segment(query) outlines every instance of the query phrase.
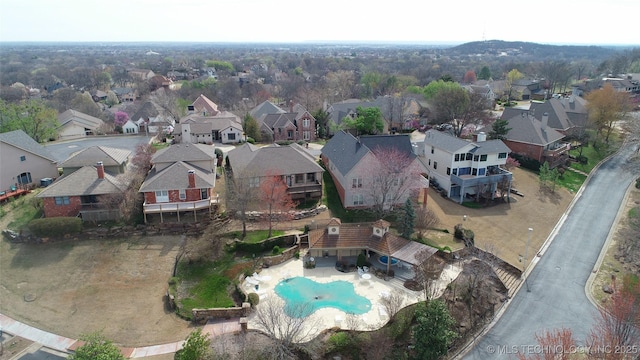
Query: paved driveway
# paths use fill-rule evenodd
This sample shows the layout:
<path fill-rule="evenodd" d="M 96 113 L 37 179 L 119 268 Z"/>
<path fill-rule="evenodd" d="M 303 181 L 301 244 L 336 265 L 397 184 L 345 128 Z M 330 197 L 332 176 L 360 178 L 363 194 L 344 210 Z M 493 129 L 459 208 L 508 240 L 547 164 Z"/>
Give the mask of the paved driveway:
<path fill-rule="evenodd" d="M 554 240 L 549 247 L 542 255 L 528 278 L 530 293 L 524 285 L 513 299 L 505 312 L 495 325 L 477 344 L 464 359 L 502 359 L 515 358 L 517 352 L 529 356 L 534 355 L 535 348 L 528 345 L 536 345 L 535 334 L 563 327 L 571 329 L 578 345 L 583 345 L 587 335 L 591 330 L 596 312 L 595 308 L 586 296 L 585 287 L 588 279 L 594 268 L 622 203 L 627 189 L 631 182 L 637 175 L 627 170 L 624 165 L 634 150 L 627 147 L 603 164 L 592 176 L 580 197 L 568 213 L 564 223 L 561 223 Z"/>
<path fill-rule="evenodd" d="M 130 135 L 126 136 L 120 136 L 92 137 L 74 140 L 69 140 L 53 142 L 45 144 L 46 149 L 50 152 L 54 159 L 59 163 L 67 159 L 71 154 L 92 146 L 105 146 L 129 150 L 135 153 L 135 149 L 137 145 L 149 142 L 151 138 L 144 135 Z"/>

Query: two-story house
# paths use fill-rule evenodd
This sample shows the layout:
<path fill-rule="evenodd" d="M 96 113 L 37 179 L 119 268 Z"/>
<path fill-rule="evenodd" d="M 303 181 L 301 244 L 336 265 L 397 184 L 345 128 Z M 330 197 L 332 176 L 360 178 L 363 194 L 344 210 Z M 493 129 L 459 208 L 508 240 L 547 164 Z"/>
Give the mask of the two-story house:
<path fill-rule="evenodd" d="M 443 190 L 449 198 L 461 203 L 469 196 L 482 196 L 494 200 L 499 185 L 508 194 L 511 186 L 512 174 L 501 167 L 506 164 L 510 149 L 500 140 L 486 140 L 486 136 L 483 132 L 478 135 L 478 140 L 474 142 L 467 141 L 437 130 L 430 130 L 426 132 L 421 155 L 424 163 L 428 170 L 429 179 L 436 182 Z"/>
<path fill-rule="evenodd" d="M 418 203 L 424 200 L 424 191 L 428 186 L 427 179 L 422 175 L 426 171 L 414 152 L 409 135 L 379 135 L 355 137 L 348 132 L 340 131 L 333 136 L 322 149 L 321 158 L 326 168 L 331 175 L 344 208 L 348 209 L 381 207 L 386 210 L 405 203 L 406 199 L 410 197 L 415 199 L 414 203 Z"/>
<path fill-rule="evenodd" d="M 322 197 L 322 176 L 324 169 L 316 162 L 314 157 L 298 144 L 294 143 L 287 146 L 281 146 L 274 144 L 263 147 L 258 147 L 246 142 L 241 146 L 228 152 L 228 160 L 234 177 L 249 177 L 250 186 L 259 187 L 260 179 L 268 175 L 282 176 L 287 187 L 287 191 L 293 200 L 308 199 L 316 199 Z"/>
<path fill-rule="evenodd" d="M 316 138 L 316 119 L 300 104 L 296 104 L 290 103 L 289 112 L 287 112 L 272 103 L 266 101 L 254 108 L 250 113 L 257 121 L 264 139 L 268 139 L 272 141 L 314 141 Z"/>
<path fill-rule="evenodd" d="M 0 192 L 10 190 L 16 188 L 28 188 L 37 184 L 44 178 L 54 178 L 58 177 L 58 172 L 56 162 L 51 154 L 41 145 L 22 130 L 16 130 L 0 134 L 0 180 Z"/>
<path fill-rule="evenodd" d="M 550 167 L 555 167 L 565 162 L 568 158 L 568 153 L 571 145 L 563 140 L 565 135 L 548 126 L 549 118 L 548 113 L 544 113 L 541 122 L 527 111 L 521 111 L 520 114 L 507 118 L 509 131 L 505 137 L 504 142 L 512 152 L 537 161 L 541 164 L 548 162 Z"/>
<path fill-rule="evenodd" d="M 154 154 L 151 161 L 153 165 L 139 190 L 144 196 L 143 211 L 146 223 L 148 214 L 160 214 L 160 221 L 164 222 L 164 213 L 176 213 L 179 222 L 181 212 L 191 212 L 196 220 L 198 211 L 205 210 L 210 214 L 213 206 L 217 203 L 217 197 L 213 193 L 216 181 L 216 166 L 217 162 L 213 146 L 201 144 L 185 144 L 175 144 L 160 150 Z"/>
<path fill-rule="evenodd" d="M 196 143 L 211 144 L 214 142 L 220 142 L 224 144 L 234 143 L 238 143 L 242 141 L 243 129 L 240 119 L 233 114 L 225 111 L 226 112 L 219 112 L 214 116 L 204 116 L 197 114 L 190 114 L 181 119 L 174 129 L 174 135 L 176 143 Z"/>

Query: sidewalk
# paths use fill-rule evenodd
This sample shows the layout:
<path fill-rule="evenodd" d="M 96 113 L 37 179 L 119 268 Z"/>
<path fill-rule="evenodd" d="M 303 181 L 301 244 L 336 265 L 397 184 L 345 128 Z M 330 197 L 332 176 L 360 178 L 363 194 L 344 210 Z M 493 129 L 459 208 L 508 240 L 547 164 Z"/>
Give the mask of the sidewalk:
<path fill-rule="evenodd" d="M 82 345 L 82 341 L 68 338 L 49 333 L 22 323 L 0 313 L 0 331 L 14 336 L 18 336 L 31 341 L 38 343 L 47 348 L 66 353 L 68 353 Z M 177 342 L 150 346 L 133 348 L 119 348 L 126 358 L 142 358 L 152 356 L 174 353 L 182 348 L 183 340 Z M 240 332 L 240 325 L 237 319 L 231 319 L 207 323 L 202 329 L 203 333 L 210 334 L 211 338 L 228 333 Z"/>

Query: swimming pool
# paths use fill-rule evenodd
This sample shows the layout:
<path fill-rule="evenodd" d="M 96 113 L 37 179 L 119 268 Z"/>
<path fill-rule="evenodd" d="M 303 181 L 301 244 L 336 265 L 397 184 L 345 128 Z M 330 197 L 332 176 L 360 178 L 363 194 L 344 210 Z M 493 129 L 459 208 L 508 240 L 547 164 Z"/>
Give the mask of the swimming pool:
<path fill-rule="evenodd" d="M 302 317 L 310 314 L 321 308 L 331 307 L 349 313 L 360 315 L 370 311 L 372 304 L 368 299 L 355 293 L 354 287 L 352 283 L 341 280 L 328 283 L 319 283 L 304 277 L 295 277 L 282 281 L 275 286 L 275 292 L 286 302 L 285 311 L 290 317 Z M 300 314 L 297 307 L 305 304 L 309 305 L 308 314 Z"/>
<path fill-rule="evenodd" d="M 379 262 L 382 264 L 387 265 L 388 256 L 380 256 L 379 258 Z M 391 265 L 395 265 L 397 264 L 399 260 L 394 258 L 391 258 Z"/>

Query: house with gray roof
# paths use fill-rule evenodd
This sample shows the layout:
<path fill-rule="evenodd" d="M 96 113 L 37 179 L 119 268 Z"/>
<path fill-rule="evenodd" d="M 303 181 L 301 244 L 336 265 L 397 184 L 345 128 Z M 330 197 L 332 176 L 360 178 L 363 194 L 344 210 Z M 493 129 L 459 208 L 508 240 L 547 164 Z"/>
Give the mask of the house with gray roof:
<path fill-rule="evenodd" d="M 54 179 L 59 176 L 56 163 L 53 157 L 44 146 L 38 143 L 22 130 L 15 130 L 0 134 L 0 171 L 0 191 L 7 191 L 13 188 L 29 188 L 39 184 L 41 179 Z"/>
<path fill-rule="evenodd" d="M 105 171 L 113 175 L 121 174 L 125 172 L 129 159 L 131 155 L 131 151 L 125 149 L 121 149 L 104 146 L 91 146 L 70 155 L 68 158 L 58 165 L 63 169 L 63 174 L 67 175 L 85 166 L 91 166 L 97 164 L 98 162 L 102 162 Z"/>
<path fill-rule="evenodd" d="M 505 143 L 500 140 L 486 140 L 486 135 L 482 133 L 478 134 L 477 141 L 472 142 L 458 138 L 448 133 L 431 129 L 427 131 L 420 152 L 420 156 L 427 169 L 430 181 L 446 196 L 460 203 L 469 197 L 473 197 L 477 200 L 481 198 L 494 200 L 499 189 L 508 201 L 512 180 L 512 174 L 503 168 L 506 163 L 510 150 Z"/>
<path fill-rule="evenodd" d="M 331 104 L 326 110 L 330 117 L 330 122 L 336 125 L 341 125 L 346 116 L 354 119 L 358 116 L 356 108 L 361 107 L 364 109 L 372 107 L 377 107 L 381 112 L 385 125 L 383 132 L 389 132 L 394 133 L 403 129 L 408 129 L 414 120 L 418 120 L 422 106 L 416 99 L 408 96 L 394 97 L 396 96 L 380 96 L 372 101 L 367 101 L 356 99 L 351 99 Z"/>
<path fill-rule="evenodd" d="M 288 112 L 270 102 L 265 101 L 249 113 L 257 120 L 261 133 L 263 141 L 312 141 L 316 140 L 316 120 L 306 108 L 300 104 L 296 104 L 290 103 Z M 259 116 L 255 118 L 254 114 Z"/>
<path fill-rule="evenodd" d="M 175 138 L 175 143 L 194 143 L 211 144 L 218 141 L 225 144 L 234 143 L 239 143 L 242 139 L 243 129 L 240 118 L 233 114 L 225 111 L 226 112 L 219 112 L 214 116 L 203 116 L 196 113 L 184 116 L 176 126 L 173 133 Z"/>
<path fill-rule="evenodd" d="M 568 153 L 571 145 L 563 140 L 565 135 L 548 125 L 551 116 L 544 112 L 541 122 L 529 112 L 525 111 L 519 113 L 508 118 L 501 118 L 508 121 L 507 128 L 511 128 L 505 137 L 504 142 L 512 152 L 537 161 L 541 164 L 548 162 L 550 167 L 552 168 L 564 163 L 568 160 Z"/>
<path fill-rule="evenodd" d="M 176 213 L 178 222 L 180 221 L 181 213 L 191 213 L 196 221 L 199 212 L 205 212 L 211 214 L 213 206 L 218 203 L 218 196 L 214 194 L 214 190 L 216 182 L 216 167 L 217 161 L 214 151 L 214 146 L 201 144 L 174 144 L 155 153 L 151 161 L 153 165 L 140 188 L 139 192 L 144 194 L 143 211 L 146 223 L 149 214 L 159 214 L 161 222 L 164 222 L 164 213 Z"/>
<path fill-rule="evenodd" d="M 316 161 L 313 155 L 307 152 L 305 148 L 295 143 L 285 146 L 274 144 L 263 147 L 258 147 L 249 143 L 245 144 L 228 152 L 228 161 L 233 173 L 234 178 L 248 178 L 250 186 L 258 187 L 262 179 L 267 176 L 278 176 L 282 177 L 293 200 L 306 199 L 319 199 L 322 195 L 322 175 L 324 170 Z"/>
<path fill-rule="evenodd" d="M 256 120 L 260 118 L 265 115 L 272 114 L 281 114 L 287 112 L 271 102 L 266 100 L 252 109 L 249 113 Z"/>
<path fill-rule="evenodd" d="M 340 131 L 333 136 L 322 149 L 321 158 L 327 170 L 331 175 L 338 191 L 344 209 L 370 208 L 377 206 L 382 206 L 386 209 L 392 208 L 402 204 L 410 197 L 414 198 L 414 203 L 421 203 L 426 204 L 423 190 L 428 187 L 427 179 L 421 175 L 425 172 L 424 167 L 415 154 L 408 135 L 383 135 L 361 136 L 357 138 L 345 131 Z M 401 169 L 394 169 L 393 177 L 390 184 L 384 184 L 389 174 L 379 169 L 388 168 L 393 169 L 395 165 L 400 165 Z M 379 188 L 388 185 L 386 189 Z"/>
<path fill-rule="evenodd" d="M 58 129 L 58 136 L 61 140 L 82 138 L 87 136 L 96 134 L 100 128 L 104 127 L 105 124 L 103 120 L 72 109 L 69 109 L 58 115 L 58 121 L 61 125 Z"/>
<path fill-rule="evenodd" d="M 164 133 L 168 133 L 172 132 L 175 125 L 175 120 L 170 115 L 166 114 L 160 107 L 149 101 L 147 101 L 142 106 L 131 118 L 139 127 L 139 131 L 143 131 L 144 128 L 148 129 L 148 132 L 152 134 Z"/>
<path fill-rule="evenodd" d="M 102 163 L 98 163 L 93 166 L 84 166 L 69 174 L 64 175 L 40 192 L 36 197 L 42 199 L 45 217 L 75 217 L 80 215 L 84 221 L 97 219 L 104 220 L 111 220 L 116 219 L 120 216 L 117 210 L 118 197 L 122 196 L 128 185 L 123 178 L 115 176 L 106 172 Z"/>

